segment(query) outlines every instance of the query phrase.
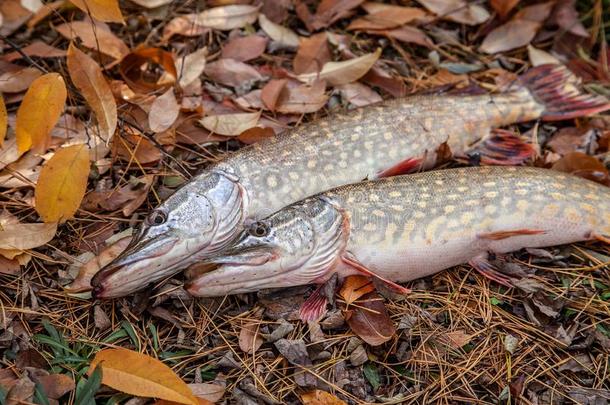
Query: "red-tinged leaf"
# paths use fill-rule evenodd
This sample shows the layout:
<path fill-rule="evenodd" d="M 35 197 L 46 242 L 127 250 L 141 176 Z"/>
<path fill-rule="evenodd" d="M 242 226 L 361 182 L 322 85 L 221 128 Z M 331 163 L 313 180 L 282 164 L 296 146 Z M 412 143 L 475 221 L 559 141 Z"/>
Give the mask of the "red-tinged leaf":
<path fill-rule="evenodd" d="M 240 349 L 246 353 L 252 354 L 258 350 L 263 343 L 263 339 L 260 335 L 259 328 L 257 323 L 252 322 L 246 324 L 241 328 L 238 341 Z"/>
<path fill-rule="evenodd" d="M 176 70 L 179 76 L 179 83 L 182 88 L 185 88 L 197 80 L 202 74 L 206 65 L 206 58 L 208 54 L 208 49 L 205 47 L 178 59 L 176 66 Z"/>
<path fill-rule="evenodd" d="M 519 2 L 521 0 L 490 0 L 490 5 L 498 14 L 502 19 L 506 18 L 508 15 Z"/>
<path fill-rule="evenodd" d="M 47 150 L 50 140 L 50 132 L 57 122 L 63 110 L 67 95 L 67 91 L 63 78 L 58 73 L 49 73 L 40 77 L 34 81 L 26 93 L 17 113 L 16 128 L 16 136 L 18 148 L 21 153 L 31 148 L 38 153 L 43 153 Z"/>
<path fill-rule="evenodd" d="M 141 135 L 134 129 L 128 126 L 125 126 L 119 137 L 118 134 L 113 138 L 112 149 L 114 156 L 118 157 L 125 161 L 130 161 L 134 160 L 141 164 L 147 164 L 159 161 L 162 156 L 161 151 L 149 140 Z"/>
<path fill-rule="evenodd" d="M 419 45 L 430 48 L 434 47 L 434 43 L 428 36 L 428 35 L 418 28 L 406 25 L 405 26 L 391 30 L 381 31 L 376 34 L 383 35 L 395 39 L 402 42 L 418 44 Z M 366 32 L 373 34 L 377 33 L 370 31 Z"/>
<path fill-rule="evenodd" d="M 440 18 L 449 20 L 469 25 L 478 25 L 488 20 L 490 16 L 489 12 L 483 7 L 477 4 L 471 3 L 464 0 L 419 0 L 417 1 Z"/>
<path fill-rule="evenodd" d="M 406 86 L 401 78 L 391 76 L 390 74 L 375 66 L 360 80 L 367 84 L 382 89 L 395 97 L 403 97 L 406 93 Z"/>
<path fill-rule="evenodd" d="M 350 276 L 345 279 L 339 291 L 339 295 L 343 298 L 345 302 L 349 305 L 353 303 L 359 299 L 364 295 L 375 291 L 375 287 L 370 278 L 369 277 L 357 275 L 358 276 Z"/>
<path fill-rule="evenodd" d="M 147 93 L 152 90 L 170 86 L 175 82 L 178 76 L 173 54 L 160 48 L 148 47 L 142 47 L 128 54 L 121 62 L 119 67 L 119 71 L 124 80 L 134 91 L 138 92 Z M 163 69 L 154 68 L 156 66 L 162 67 Z M 146 72 L 142 71 L 146 68 Z"/>
<path fill-rule="evenodd" d="M 251 5 L 236 4 L 234 5 L 230 5 L 211 8 L 204 11 L 197 16 L 197 24 L 204 27 L 222 30 L 230 30 L 243 27 L 249 24 L 253 24 L 256 20 L 258 16 L 259 8 Z"/>
<path fill-rule="evenodd" d="M 7 36 L 20 28 L 30 17 L 32 13 L 30 11 L 23 7 L 20 0 L 4 0 L 0 2 L 0 13 L 3 17 L 0 26 L 0 34 Z"/>
<path fill-rule="evenodd" d="M 276 105 L 281 93 L 284 89 L 288 81 L 287 79 L 275 79 L 268 82 L 263 88 L 261 94 L 261 99 L 264 105 L 271 111 L 275 111 Z"/>
<path fill-rule="evenodd" d="M 296 55 L 293 61 L 293 69 L 296 74 L 302 74 L 315 72 L 319 72 L 327 62 L 331 61 L 331 55 L 328 45 L 327 34 L 323 32 L 314 35 L 308 38 L 302 38 Z"/>
<path fill-rule="evenodd" d="M 308 113 L 318 111 L 326 104 L 328 97 L 325 93 L 325 89 L 326 85 L 324 81 L 316 81 L 310 86 L 305 85 L 295 86 L 293 82 L 289 82 L 280 95 L 276 103 L 276 111 L 283 113 Z"/>
<path fill-rule="evenodd" d="M 302 394 L 301 399 L 303 405 L 347 405 L 346 402 L 327 392 L 320 390 L 315 390 L 310 392 Z"/>
<path fill-rule="evenodd" d="M 68 293 L 80 293 L 90 291 L 92 288 L 90 282 L 94 275 L 103 267 L 109 263 L 121 253 L 125 250 L 132 238 L 130 235 L 120 239 L 113 244 L 104 248 L 99 254 L 81 265 L 77 276 L 74 280 L 66 289 Z"/>
<path fill-rule="evenodd" d="M 246 144 L 250 144 L 259 142 L 268 138 L 275 136 L 275 132 L 272 128 L 266 127 L 265 128 L 259 127 L 253 127 L 241 133 L 238 137 L 240 141 Z"/>
<path fill-rule="evenodd" d="M 361 107 L 377 103 L 383 101 L 380 95 L 370 88 L 358 82 L 338 86 L 337 87 L 343 99 L 356 107 Z"/>
<path fill-rule="evenodd" d="M 214 133 L 227 136 L 235 136 L 239 135 L 246 130 L 256 126 L 261 115 L 261 111 L 253 113 L 243 113 L 229 114 L 213 115 L 207 116 L 200 120 L 203 127 Z"/>
<path fill-rule="evenodd" d="M 119 60 L 129 54 L 129 49 L 124 42 L 112 33 L 105 24 L 99 23 L 94 24 L 88 21 L 75 21 L 54 27 L 61 35 L 70 40 L 80 39 L 84 47 L 98 51 L 115 59 Z"/>
<path fill-rule="evenodd" d="M 281 25 L 275 23 L 270 20 L 263 14 L 259 14 L 259 24 L 265 33 L 274 41 L 285 47 L 292 48 L 297 48 L 299 45 L 299 36 L 293 31 Z"/>
<path fill-rule="evenodd" d="M 331 25 L 335 22 L 352 14 L 355 8 L 359 6 L 365 0 L 324 0 L 320 2 L 315 14 L 316 15 L 311 15 L 305 3 L 300 1 L 297 5 L 296 10 L 298 16 L 306 25 L 310 31 L 316 31 L 320 29 L 325 28 Z"/>
<path fill-rule="evenodd" d="M 57 223 L 12 223 L 6 224 L 2 224 L 0 232 L 0 249 L 9 250 L 23 250 L 32 249 L 43 245 L 49 242 L 55 235 L 57 228 Z"/>
<path fill-rule="evenodd" d="M 14 93 L 23 91 L 30 87 L 33 82 L 42 75 L 42 72 L 35 68 L 28 67 L 6 72 L 0 74 L 0 92 L 7 93 Z"/>
<path fill-rule="evenodd" d="M 177 402 L 181 404 L 187 404 L 198 405 L 199 403 L 185 383 L 167 366 L 158 360 L 151 357 L 134 351 L 123 349 L 105 349 L 98 352 L 90 365 L 88 373 L 90 375 L 99 363 L 102 369 L 102 383 L 117 390 L 131 395 L 156 398 Z"/>
<path fill-rule="evenodd" d="M 514 19 L 489 32 L 479 49 L 483 52 L 491 54 L 515 49 L 529 44 L 533 39 L 541 26 L 541 23 L 534 21 L 519 19 Z"/>
<path fill-rule="evenodd" d="M 75 383 L 73 379 L 67 375 L 63 374 L 51 374 L 42 376 L 36 378 L 36 381 L 40 386 L 48 398 L 57 400 L 58 399 L 69 392 L 75 390 Z"/>
<path fill-rule="evenodd" d="M 150 129 L 154 132 L 162 132 L 170 128 L 174 123 L 178 117 L 180 110 L 180 106 L 175 98 L 174 89 L 170 88 L 163 94 L 155 99 L 151 106 L 148 118 Z"/>
<path fill-rule="evenodd" d="M 20 49 L 20 52 L 14 51 L 15 52 L 6 53 L 3 58 L 5 60 L 9 62 L 20 59 L 24 57 L 23 55 L 31 57 L 49 58 L 64 57 L 66 56 L 66 51 L 61 49 L 56 48 L 45 43 L 39 40 L 35 40 L 30 44 Z"/>
<path fill-rule="evenodd" d="M 235 38 L 230 40 L 223 46 L 221 56 L 224 59 L 232 59 L 237 61 L 244 62 L 255 59 L 262 55 L 267 47 L 268 39 L 259 35 L 250 35 L 248 36 Z"/>
<path fill-rule="evenodd" d="M 107 22 L 112 22 L 123 23 L 124 20 L 120 10 L 118 0 L 71 0 L 69 1 L 86 13 L 91 15 L 94 18 L 100 21 Z"/>
<path fill-rule="evenodd" d="M 552 169 L 568 173 L 594 181 L 606 185 L 610 185 L 610 177 L 607 168 L 596 158 L 580 152 L 570 152 L 553 164 Z"/>
<path fill-rule="evenodd" d="M 248 64 L 231 59 L 221 59 L 207 65 L 204 72 L 210 79 L 221 84 L 233 87 L 243 86 L 248 83 L 262 80 L 263 76 L 258 71 Z"/>
<path fill-rule="evenodd" d="M 85 209 L 96 212 L 101 210 L 114 211 L 120 209 L 125 217 L 130 217 L 135 211 L 146 199 L 148 192 L 154 181 L 154 175 L 146 175 L 139 178 L 133 178 L 125 185 L 119 188 L 113 188 L 109 190 L 96 190 L 87 194 L 83 201 L 82 206 Z"/>
<path fill-rule="evenodd" d="M 399 27 L 412 21 L 425 17 L 428 14 L 420 8 L 389 5 L 371 2 L 363 4 L 363 8 L 365 8 L 369 14 L 364 17 L 353 20 L 346 29 L 350 30 L 384 30 Z"/>
<path fill-rule="evenodd" d="M 395 333 L 395 327 L 389 316 L 382 300 L 377 293 L 372 292 L 363 296 L 344 312 L 345 318 L 352 331 L 368 344 L 372 346 L 378 346 L 390 340 Z"/>
<path fill-rule="evenodd" d="M 456 331 L 447 332 L 441 335 L 440 340 L 447 345 L 453 349 L 457 349 L 461 348 L 467 344 L 472 340 L 472 335 L 467 334 L 462 330 L 454 330 Z"/>
<path fill-rule="evenodd" d="M 554 23 L 565 31 L 584 38 L 588 38 L 590 35 L 580 20 L 580 17 L 575 8 L 575 0 L 563 1 L 559 2 L 554 10 L 551 22 Z"/>
<path fill-rule="evenodd" d="M 85 194 L 90 167 L 89 160 L 89 151 L 86 145 L 81 144 L 59 149 L 47 163 L 42 167 L 35 190 L 35 209 L 45 222 L 64 222 L 72 217 L 78 208 Z"/>
<path fill-rule="evenodd" d="M 202 36 L 212 30 L 210 29 L 196 24 L 197 16 L 196 14 L 188 14 L 175 17 L 168 23 L 164 26 L 162 40 L 166 43 L 175 35 L 180 35 L 190 37 L 197 37 Z"/>
<path fill-rule="evenodd" d="M 4 99 L 0 93 L 0 146 L 1 148 L 3 144 L 6 136 L 8 125 L 8 115 L 5 104 Z"/>
<path fill-rule="evenodd" d="M 117 125 L 117 107 L 110 87 L 104 76 L 100 67 L 93 59 L 81 51 L 71 43 L 68 50 L 67 64 L 69 73 L 72 81 L 79 90 L 94 112 L 100 129 L 100 134 L 105 141 L 109 141 L 113 135 Z"/>
<path fill-rule="evenodd" d="M 0 274 L 7 275 L 16 275 L 20 273 L 21 268 L 18 260 L 14 259 L 9 259 L 5 257 L 0 255 Z M 0 249 L 0 254 L 2 253 Z"/>
<path fill-rule="evenodd" d="M 324 80 L 333 86 L 354 82 L 366 74 L 379 58 L 381 54 L 381 50 L 379 47 L 375 52 L 363 55 L 359 57 L 344 61 L 338 62 L 327 62 L 319 73 L 306 73 L 297 76 L 297 79 L 306 83 L 311 83 L 316 80 Z"/>

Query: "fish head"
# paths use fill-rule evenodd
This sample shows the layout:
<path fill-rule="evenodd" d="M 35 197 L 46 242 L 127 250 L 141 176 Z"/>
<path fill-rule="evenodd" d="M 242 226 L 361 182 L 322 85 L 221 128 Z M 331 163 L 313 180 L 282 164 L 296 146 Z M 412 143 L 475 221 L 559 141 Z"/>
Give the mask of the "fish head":
<path fill-rule="evenodd" d="M 149 284 L 170 276 L 196 262 L 203 260 L 215 254 L 236 237 L 240 230 L 247 201 L 246 194 L 236 177 L 228 173 L 217 171 L 211 171 L 202 174 L 178 190 L 150 213 L 137 229 L 131 242 L 121 254 L 97 273 L 92 280 L 93 296 L 97 298 L 114 298 L 123 296 L 143 288 Z"/>
<path fill-rule="evenodd" d="M 198 275 L 188 282 L 186 288 L 192 295 L 208 297 L 256 291 L 261 289 L 289 287 L 323 281 L 332 275 L 333 265 L 345 249 L 346 234 L 344 213 L 324 197 L 314 197 L 283 209 L 265 219 L 246 224 L 245 229 L 233 243 L 218 256 L 214 257 L 211 261 L 220 265 L 217 269 Z"/>

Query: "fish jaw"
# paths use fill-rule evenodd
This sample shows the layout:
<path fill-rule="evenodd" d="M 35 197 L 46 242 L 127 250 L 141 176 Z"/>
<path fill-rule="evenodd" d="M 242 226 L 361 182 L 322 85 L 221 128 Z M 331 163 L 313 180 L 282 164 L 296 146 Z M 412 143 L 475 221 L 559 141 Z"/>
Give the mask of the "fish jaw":
<path fill-rule="evenodd" d="M 198 261 L 204 260 L 216 254 L 239 234 L 247 206 L 247 194 L 236 178 L 225 173 L 207 172 L 199 182 L 193 182 L 180 189 L 160 206 L 153 211 L 140 227 L 130 246 L 123 253 L 97 273 L 92 280 L 93 297 L 103 299 L 118 298 L 140 290 L 150 284 L 171 276 Z M 159 223 L 155 221 L 161 214 L 163 221 Z"/>

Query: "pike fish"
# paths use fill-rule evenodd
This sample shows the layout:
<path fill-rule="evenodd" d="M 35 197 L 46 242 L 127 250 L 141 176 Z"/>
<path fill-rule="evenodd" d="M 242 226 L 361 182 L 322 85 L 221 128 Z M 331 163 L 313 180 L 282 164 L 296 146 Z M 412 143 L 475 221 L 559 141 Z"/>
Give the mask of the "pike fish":
<path fill-rule="evenodd" d="M 123 253 L 97 273 L 92 280 L 93 296 L 100 298 L 112 298 L 126 295 L 218 254 L 251 222 L 267 216 L 296 201 L 342 185 L 414 171 L 431 165 L 441 145 L 447 145 L 454 154 L 461 155 L 476 142 L 487 137 L 492 128 L 535 119 L 558 120 L 593 114 L 610 109 L 608 99 L 580 92 L 574 77 L 562 66 L 544 65 L 528 70 L 500 93 L 474 96 L 416 96 L 386 101 L 379 104 L 335 115 L 300 126 L 288 133 L 247 147 L 212 165 L 179 189 L 150 213 L 137 230 L 131 243 Z M 524 148 L 514 150 L 514 139 L 490 138 L 483 157 L 494 163 L 507 157 L 510 163 L 511 153 L 524 153 Z"/>
<path fill-rule="evenodd" d="M 488 260 L 490 253 L 502 255 L 525 247 L 543 247 L 593 239 L 607 241 L 610 234 L 610 188 L 588 180 L 560 172 L 540 168 L 483 166 L 435 171 L 399 176 L 340 187 L 291 205 L 268 217 L 250 225 L 229 248 L 213 260 L 221 265 L 217 269 L 197 276 L 188 283 L 187 289 L 192 295 L 208 297 L 250 292 L 262 289 L 324 283 L 336 273 L 341 277 L 358 274 L 377 278 L 399 291 L 402 287 L 395 284 L 427 276 L 457 265 L 468 263 L 485 276 L 502 284 L 511 286 L 511 278 L 499 272 Z M 302 319 L 315 319 L 326 305 L 318 289 L 302 306 Z"/>

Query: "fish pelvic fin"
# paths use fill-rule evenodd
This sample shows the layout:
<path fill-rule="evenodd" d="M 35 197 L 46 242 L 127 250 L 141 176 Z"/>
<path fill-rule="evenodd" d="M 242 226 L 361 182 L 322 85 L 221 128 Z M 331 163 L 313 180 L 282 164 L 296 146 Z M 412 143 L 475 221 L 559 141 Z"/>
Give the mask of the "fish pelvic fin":
<path fill-rule="evenodd" d="M 487 165 L 507 165 L 512 166 L 522 164 L 529 159 L 534 157 L 537 153 L 535 147 L 517 134 L 507 130 L 501 129 L 494 129 L 491 134 L 472 149 L 468 151 L 467 155 L 471 157 L 480 156 L 480 163 Z"/>
<path fill-rule="evenodd" d="M 605 111 L 610 109 L 610 101 L 606 97 L 586 93 L 581 88 L 579 79 L 563 65 L 545 64 L 530 69 L 517 79 L 518 84 L 528 89 L 536 101 L 545 107 L 541 117 L 545 121 L 556 121 L 592 115 Z"/>

